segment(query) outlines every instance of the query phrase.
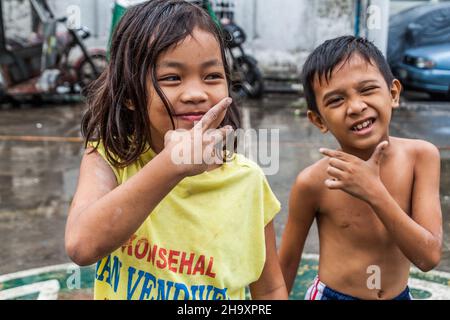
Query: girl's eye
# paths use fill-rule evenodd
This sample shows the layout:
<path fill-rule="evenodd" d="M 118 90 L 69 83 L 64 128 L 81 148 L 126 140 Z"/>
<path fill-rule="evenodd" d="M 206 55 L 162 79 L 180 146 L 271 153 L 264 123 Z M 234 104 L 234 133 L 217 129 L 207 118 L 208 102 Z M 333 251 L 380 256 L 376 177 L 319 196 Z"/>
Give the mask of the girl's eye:
<path fill-rule="evenodd" d="M 222 79 L 224 78 L 222 74 L 218 73 L 213 73 L 215 74 L 210 74 L 207 76 L 206 76 L 205 80 L 213 80 Z"/>
<path fill-rule="evenodd" d="M 158 81 L 172 82 L 179 81 L 180 81 L 180 77 L 179 76 L 171 75 L 169 76 L 165 76 L 158 79 Z"/>

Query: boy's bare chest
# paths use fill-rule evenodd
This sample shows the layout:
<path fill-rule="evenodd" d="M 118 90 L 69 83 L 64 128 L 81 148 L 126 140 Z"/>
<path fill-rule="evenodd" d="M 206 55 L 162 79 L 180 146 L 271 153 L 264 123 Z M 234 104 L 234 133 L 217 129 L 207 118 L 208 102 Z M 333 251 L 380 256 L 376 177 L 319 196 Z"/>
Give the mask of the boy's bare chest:
<path fill-rule="evenodd" d="M 384 233 L 385 229 L 376 214 L 367 203 L 348 194 L 343 191 L 337 190 L 329 190 L 324 188 L 323 195 L 321 199 L 319 218 L 324 218 L 334 226 L 338 228 L 346 229 L 351 228 L 356 232 L 369 232 L 374 234 L 378 231 Z M 398 162 L 394 162 L 402 165 L 390 165 L 382 168 L 381 177 L 383 183 L 393 199 L 397 202 L 404 212 L 411 216 L 411 204 L 414 179 L 414 169 L 412 164 L 405 162 Z"/>

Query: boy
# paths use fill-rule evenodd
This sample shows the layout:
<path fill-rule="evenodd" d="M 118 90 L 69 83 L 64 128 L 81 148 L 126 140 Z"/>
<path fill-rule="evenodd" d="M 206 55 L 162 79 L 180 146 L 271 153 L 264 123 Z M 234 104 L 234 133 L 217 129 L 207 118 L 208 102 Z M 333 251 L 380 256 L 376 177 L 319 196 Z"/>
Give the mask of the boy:
<path fill-rule="evenodd" d="M 319 274 L 305 297 L 312 300 L 395 299 L 411 299 L 407 285 L 411 262 L 423 271 L 429 271 L 439 263 L 441 255 L 442 223 L 439 194 L 440 158 L 437 148 L 425 141 L 396 138 L 389 136 L 389 125 L 393 109 L 398 107 L 401 85 L 393 76 L 381 52 L 369 41 L 351 36 L 345 36 L 324 42 L 310 55 L 304 66 L 302 76 L 305 95 L 308 105 L 308 119 L 324 133 L 330 131 L 340 144 L 341 150 L 337 151 L 325 149 L 319 150 L 325 157 L 301 172 L 294 183 L 290 198 L 288 219 L 282 239 L 280 250 L 281 264 L 288 290 L 292 289 L 306 238 L 313 219 L 317 219 L 320 244 Z"/>

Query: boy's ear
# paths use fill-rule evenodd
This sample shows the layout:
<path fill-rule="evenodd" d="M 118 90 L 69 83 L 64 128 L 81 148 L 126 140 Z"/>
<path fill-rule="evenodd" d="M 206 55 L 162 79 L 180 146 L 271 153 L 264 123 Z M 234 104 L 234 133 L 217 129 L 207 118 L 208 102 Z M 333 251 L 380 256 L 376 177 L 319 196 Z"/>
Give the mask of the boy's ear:
<path fill-rule="evenodd" d="M 399 80 L 398 79 L 394 79 L 392 83 L 390 91 L 392 103 L 392 108 L 398 108 L 400 104 L 400 95 L 402 90 L 402 86 Z"/>
<path fill-rule="evenodd" d="M 316 112 L 309 110 L 308 109 L 307 116 L 310 122 L 320 129 L 321 132 L 325 134 L 326 133 L 328 132 L 328 129 L 321 116 Z"/>

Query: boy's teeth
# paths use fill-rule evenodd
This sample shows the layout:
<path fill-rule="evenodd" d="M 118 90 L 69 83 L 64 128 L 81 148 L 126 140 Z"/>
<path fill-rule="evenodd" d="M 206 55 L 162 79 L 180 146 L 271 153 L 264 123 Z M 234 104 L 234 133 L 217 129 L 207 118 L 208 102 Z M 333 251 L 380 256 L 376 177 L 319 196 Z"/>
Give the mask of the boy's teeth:
<path fill-rule="evenodd" d="M 371 123 L 371 120 L 369 120 L 365 122 L 354 127 L 354 130 L 360 130 L 367 127 L 371 125 L 372 121 Z"/>

